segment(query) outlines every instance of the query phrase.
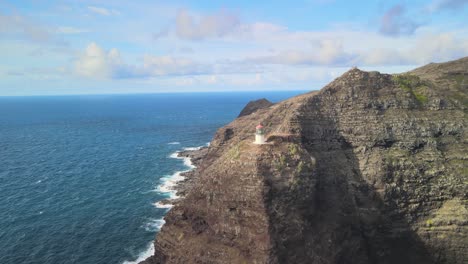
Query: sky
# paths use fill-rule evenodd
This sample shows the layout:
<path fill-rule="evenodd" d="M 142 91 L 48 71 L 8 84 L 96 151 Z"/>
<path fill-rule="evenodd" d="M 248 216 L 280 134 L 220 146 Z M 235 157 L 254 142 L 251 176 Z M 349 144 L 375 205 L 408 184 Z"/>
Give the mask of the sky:
<path fill-rule="evenodd" d="M 431 62 L 441 62 L 468 56 L 468 0 L 360 1 L 330 0 L 275 1 L 249 0 L 224 1 L 186 0 L 156 1 L 143 0 L 125 1 L 84 0 L 42 1 L 0 0 L 0 96 L 23 95 L 108 94 L 137 93 L 277 90 L 317 90 L 352 67 L 389 73 L 400 73 Z"/>

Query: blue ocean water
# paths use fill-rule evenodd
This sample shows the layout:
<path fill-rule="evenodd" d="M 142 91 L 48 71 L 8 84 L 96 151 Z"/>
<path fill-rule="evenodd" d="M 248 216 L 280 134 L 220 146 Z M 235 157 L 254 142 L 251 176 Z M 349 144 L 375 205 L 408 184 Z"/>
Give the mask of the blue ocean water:
<path fill-rule="evenodd" d="M 272 101 L 278 101 L 302 92 L 247 92 L 243 93 L 213 93 L 126 95 L 61 96 L 43 97 L 0 97 L 0 264 L 44 263 L 117 263 L 130 262 L 149 253 L 149 246 L 162 223 L 161 219 L 168 209 L 154 207 L 154 203 L 170 195 L 156 191 L 164 178 L 188 167 L 179 159 L 170 158 L 171 153 L 184 148 L 204 145 L 210 141 L 216 129 L 233 120 L 248 101 L 264 97 Z"/>

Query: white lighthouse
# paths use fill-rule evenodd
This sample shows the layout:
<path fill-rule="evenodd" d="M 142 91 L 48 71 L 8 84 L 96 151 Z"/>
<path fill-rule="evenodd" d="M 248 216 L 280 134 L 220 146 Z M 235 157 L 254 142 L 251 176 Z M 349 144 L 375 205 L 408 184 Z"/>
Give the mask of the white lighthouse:
<path fill-rule="evenodd" d="M 255 141 L 254 143 L 257 144 L 265 144 L 265 140 L 264 129 L 263 129 L 264 127 L 260 124 L 256 126 Z"/>

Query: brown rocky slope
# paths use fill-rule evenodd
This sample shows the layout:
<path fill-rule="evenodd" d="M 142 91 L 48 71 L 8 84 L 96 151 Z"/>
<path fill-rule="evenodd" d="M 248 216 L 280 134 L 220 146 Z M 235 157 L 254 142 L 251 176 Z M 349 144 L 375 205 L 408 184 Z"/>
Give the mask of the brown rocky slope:
<path fill-rule="evenodd" d="M 428 65 L 404 74 L 392 75 L 351 69 L 318 92 L 307 93 L 240 117 L 218 131 L 198 169 L 197 177 L 184 199 L 171 209 L 165 218 L 166 222 L 155 241 L 155 255 L 143 263 L 468 263 L 468 174 L 467 121 L 468 57 L 452 62 Z M 259 122 L 263 123 L 269 136 L 269 145 L 252 145 L 254 128 Z"/>

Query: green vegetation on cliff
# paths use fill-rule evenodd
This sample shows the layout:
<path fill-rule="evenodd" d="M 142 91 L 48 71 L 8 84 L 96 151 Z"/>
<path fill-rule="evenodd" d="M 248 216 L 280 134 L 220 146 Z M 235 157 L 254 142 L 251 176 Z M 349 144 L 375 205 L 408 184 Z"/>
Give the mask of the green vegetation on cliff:
<path fill-rule="evenodd" d="M 393 79 L 398 86 L 405 91 L 411 94 L 416 99 L 418 103 L 422 105 L 428 102 L 428 98 L 425 94 L 429 88 L 431 84 L 426 81 L 422 81 L 418 76 L 410 74 L 403 74 L 399 75 L 394 75 Z"/>

